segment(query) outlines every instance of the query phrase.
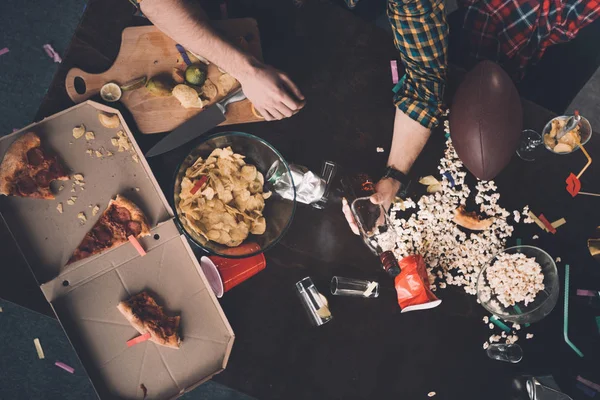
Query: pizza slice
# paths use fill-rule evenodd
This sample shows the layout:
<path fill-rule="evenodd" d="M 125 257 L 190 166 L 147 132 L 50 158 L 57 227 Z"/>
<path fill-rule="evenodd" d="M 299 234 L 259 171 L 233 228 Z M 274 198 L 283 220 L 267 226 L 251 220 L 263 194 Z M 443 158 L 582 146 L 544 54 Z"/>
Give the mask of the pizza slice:
<path fill-rule="evenodd" d="M 150 341 L 168 347 L 178 349 L 182 340 L 178 333 L 180 321 L 180 316 L 170 317 L 165 314 L 163 310 L 147 292 L 143 291 L 118 304 L 117 308 L 140 334 L 150 333 Z"/>
<path fill-rule="evenodd" d="M 150 228 L 143 213 L 133 202 L 122 196 L 117 195 L 116 199 L 111 199 L 107 208 L 93 227 L 85 236 L 82 241 L 69 260 L 67 265 L 79 260 L 83 259 L 102 252 L 109 249 L 115 248 L 128 241 L 128 237 L 131 235 L 137 238 L 150 235 Z"/>
<path fill-rule="evenodd" d="M 55 180 L 69 180 L 68 174 L 56 155 L 51 154 L 42 148 L 40 139 L 34 132 L 27 132 L 14 141 L 7 150 L 0 166 L 0 194 L 6 195 L 45 199 L 55 199 L 50 189 L 50 183 Z"/>

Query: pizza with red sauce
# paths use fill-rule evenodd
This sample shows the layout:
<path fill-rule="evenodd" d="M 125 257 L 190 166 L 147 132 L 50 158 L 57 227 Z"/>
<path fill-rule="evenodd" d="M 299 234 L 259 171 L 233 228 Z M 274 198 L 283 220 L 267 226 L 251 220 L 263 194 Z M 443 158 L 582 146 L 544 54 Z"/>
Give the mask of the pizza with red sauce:
<path fill-rule="evenodd" d="M 176 349 L 180 348 L 182 340 L 178 332 L 180 323 L 180 316 L 171 317 L 167 316 L 163 310 L 147 292 L 141 292 L 120 303 L 116 306 L 119 310 L 136 330 L 141 334 L 150 333 L 150 341 L 168 347 Z"/>
<path fill-rule="evenodd" d="M 111 199 L 107 208 L 93 227 L 85 236 L 82 241 L 69 260 L 67 265 L 77 261 L 119 246 L 128 241 L 128 236 L 133 236 L 137 238 L 150 235 L 150 228 L 144 214 L 133 202 L 122 196 L 117 195 L 116 199 Z"/>
<path fill-rule="evenodd" d="M 50 183 L 55 180 L 68 180 L 69 176 L 56 155 L 51 154 L 42 148 L 40 139 L 34 132 L 28 132 L 14 141 L 8 149 L 0 165 L 0 194 L 6 195 L 44 199 L 55 199 L 50 187 Z"/>

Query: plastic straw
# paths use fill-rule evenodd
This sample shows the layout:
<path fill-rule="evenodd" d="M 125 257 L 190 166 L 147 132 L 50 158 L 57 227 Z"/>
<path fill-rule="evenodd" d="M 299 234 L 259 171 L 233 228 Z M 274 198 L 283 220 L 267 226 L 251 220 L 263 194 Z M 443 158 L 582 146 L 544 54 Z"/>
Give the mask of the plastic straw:
<path fill-rule="evenodd" d="M 511 328 L 510 328 L 505 324 L 499 320 L 496 316 L 492 315 L 490 318 L 490 321 L 495 325 L 506 332 L 509 333 L 511 332 Z"/>
<path fill-rule="evenodd" d="M 74 368 L 71 367 L 66 364 L 63 363 L 59 361 L 56 361 L 55 364 L 58 367 L 63 369 L 68 372 L 72 374 L 74 373 Z"/>
<path fill-rule="evenodd" d="M 583 353 L 572 343 L 568 336 L 568 316 L 569 294 L 569 284 L 570 268 L 569 264 L 565 264 L 565 283 L 564 306 L 564 327 L 563 331 L 564 337 L 565 342 L 575 351 L 575 353 L 581 357 L 584 357 Z"/>
<path fill-rule="evenodd" d="M 43 349 L 40 342 L 38 338 L 34 338 L 34 343 L 38 356 L 39 359 L 44 359 L 45 357 Z"/>

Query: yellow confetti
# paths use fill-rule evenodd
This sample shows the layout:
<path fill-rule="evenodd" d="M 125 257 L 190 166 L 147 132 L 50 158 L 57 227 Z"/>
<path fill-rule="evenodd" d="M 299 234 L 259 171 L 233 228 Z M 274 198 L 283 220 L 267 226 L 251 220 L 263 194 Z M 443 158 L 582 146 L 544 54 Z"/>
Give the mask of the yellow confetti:
<path fill-rule="evenodd" d="M 44 359 L 45 357 L 41 344 L 38 338 L 34 338 L 34 343 L 38 356 L 39 359 Z"/>

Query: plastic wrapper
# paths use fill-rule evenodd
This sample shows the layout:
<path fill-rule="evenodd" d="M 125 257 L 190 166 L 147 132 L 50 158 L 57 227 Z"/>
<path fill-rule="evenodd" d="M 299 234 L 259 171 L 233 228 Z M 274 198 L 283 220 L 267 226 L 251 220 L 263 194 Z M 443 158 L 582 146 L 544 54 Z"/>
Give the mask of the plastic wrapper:
<path fill-rule="evenodd" d="M 429 282 L 426 267 L 423 257 L 419 255 L 412 255 L 406 257 L 399 261 L 400 274 L 395 277 L 395 286 L 399 305 L 402 309 L 401 313 L 417 310 L 422 310 L 436 307 L 442 302 L 433 293 L 429 288 Z"/>

